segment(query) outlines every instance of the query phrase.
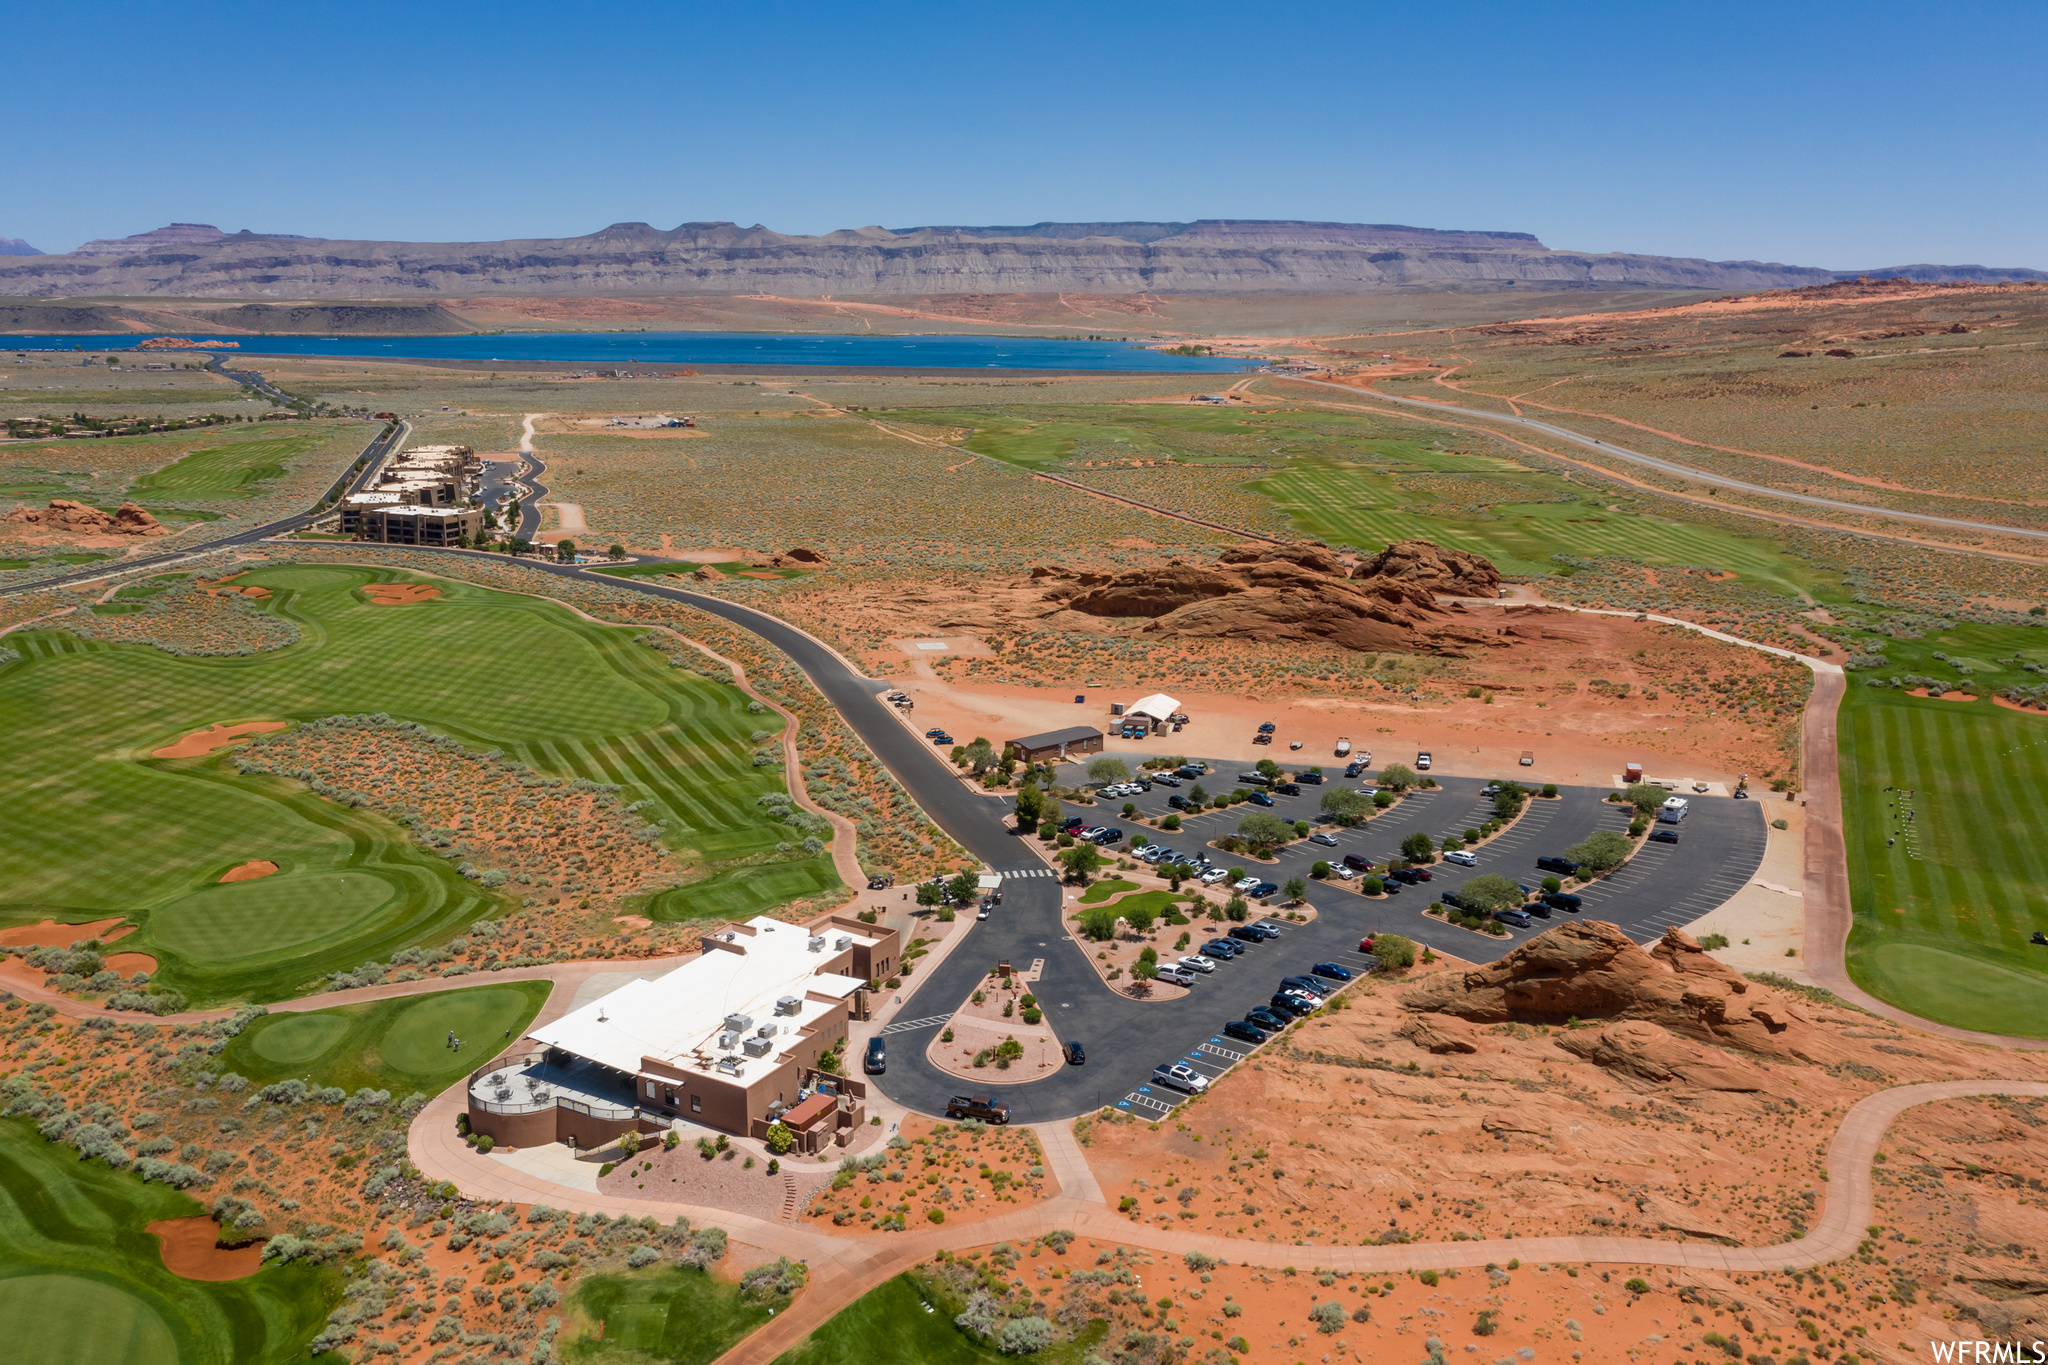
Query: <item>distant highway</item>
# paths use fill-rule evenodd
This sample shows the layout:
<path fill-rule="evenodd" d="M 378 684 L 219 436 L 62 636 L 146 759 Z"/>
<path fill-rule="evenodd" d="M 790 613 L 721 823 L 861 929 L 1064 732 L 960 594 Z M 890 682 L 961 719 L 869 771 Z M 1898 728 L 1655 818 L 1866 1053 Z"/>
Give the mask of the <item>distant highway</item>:
<path fill-rule="evenodd" d="M 1751 483 L 1642 453 L 1584 435 L 1570 429 L 1531 418 L 1501 414 L 1437 401 L 1396 396 L 1369 389 L 1289 376 L 1288 382 L 1328 387 L 1345 394 L 1538 431 L 1581 447 L 1692 481 L 1736 490 L 1759 496 L 1843 512 L 1979 532 L 2048 540 L 2048 530 L 1946 517 L 1808 495 Z"/>

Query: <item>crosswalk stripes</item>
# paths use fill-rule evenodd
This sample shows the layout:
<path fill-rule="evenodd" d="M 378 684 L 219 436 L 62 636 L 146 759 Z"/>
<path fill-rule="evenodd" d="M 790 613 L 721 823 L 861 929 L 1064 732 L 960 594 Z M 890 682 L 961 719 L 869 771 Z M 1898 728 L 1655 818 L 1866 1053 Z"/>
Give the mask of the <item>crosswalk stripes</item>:
<path fill-rule="evenodd" d="M 1021 878 L 1054 878 L 1059 875 L 1055 870 L 1041 866 L 1010 869 L 998 869 L 1004 879 Z"/>
<path fill-rule="evenodd" d="M 949 1015 L 940 1015 L 909 1021 L 894 1022 L 884 1027 L 880 1032 L 881 1036 L 885 1036 L 937 1027 L 947 1022 L 953 1016 Z"/>

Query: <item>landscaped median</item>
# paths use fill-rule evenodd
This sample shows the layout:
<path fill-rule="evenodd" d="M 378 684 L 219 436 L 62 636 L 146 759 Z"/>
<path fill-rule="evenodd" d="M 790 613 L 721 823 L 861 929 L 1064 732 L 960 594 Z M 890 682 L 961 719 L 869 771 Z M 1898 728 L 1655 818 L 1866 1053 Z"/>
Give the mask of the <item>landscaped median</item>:
<path fill-rule="evenodd" d="M 981 1084 L 1015 1084 L 1036 1080 L 1066 1064 L 1060 1042 L 1033 992 L 1037 977 L 1033 973 L 1003 972 L 993 968 L 927 1047 L 926 1058 L 942 1071 Z"/>

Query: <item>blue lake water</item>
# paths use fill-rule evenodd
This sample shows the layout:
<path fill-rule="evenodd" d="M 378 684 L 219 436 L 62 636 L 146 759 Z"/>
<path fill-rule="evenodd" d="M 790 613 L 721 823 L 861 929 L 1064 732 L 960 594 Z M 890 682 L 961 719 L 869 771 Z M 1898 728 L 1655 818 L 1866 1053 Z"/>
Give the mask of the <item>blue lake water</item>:
<path fill-rule="evenodd" d="M 223 355 L 299 355 L 551 363 L 609 367 L 647 365 L 826 366 L 969 370 L 984 369 L 1233 373 L 1258 369 L 1259 362 L 1239 359 L 1175 356 L 1123 342 L 938 335 L 896 336 L 846 336 L 636 332 L 435 336 L 416 337 L 192 336 L 194 340 L 236 341 L 239 346 Z M 37 335 L 0 337 L 0 351 L 55 350 L 111 351 L 132 349 L 142 336 Z"/>

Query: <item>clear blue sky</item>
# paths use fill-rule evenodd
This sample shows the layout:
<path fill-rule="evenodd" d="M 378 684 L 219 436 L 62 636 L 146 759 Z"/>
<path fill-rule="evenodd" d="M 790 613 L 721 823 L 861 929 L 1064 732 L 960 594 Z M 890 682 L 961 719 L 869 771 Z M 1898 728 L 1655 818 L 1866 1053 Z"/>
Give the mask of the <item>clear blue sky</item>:
<path fill-rule="evenodd" d="M 52 252 L 181 220 L 336 238 L 464 240 L 581 235 L 617 221 L 731 220 L 799 233 L 858 226 L 1212 217 L 1294 218 L 1531 231 L 1553 246 L 1854 268 L 1929 262 L 2048 267 L 2048 5 L 2033 3 L 1412 4 L 654 5 L 635 3 L 0 3 L 9 56 L 0 161 L 0 232 Z"/>

